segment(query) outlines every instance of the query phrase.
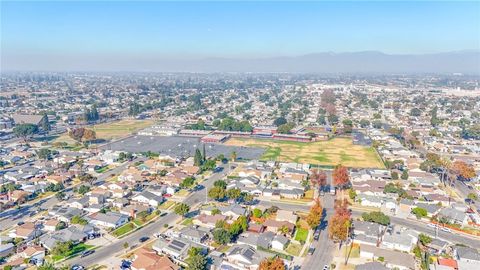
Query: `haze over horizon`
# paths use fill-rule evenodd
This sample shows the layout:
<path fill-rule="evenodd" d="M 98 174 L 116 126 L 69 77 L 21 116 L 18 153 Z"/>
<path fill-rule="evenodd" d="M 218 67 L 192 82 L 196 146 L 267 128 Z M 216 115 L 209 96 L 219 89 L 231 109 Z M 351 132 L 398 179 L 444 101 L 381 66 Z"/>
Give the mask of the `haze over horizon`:
<path fill-rule="evenodd" d="M 181 71 L 216 72 L 220 71 L 285 72 L 446 72 L 480 73 L 480 2 L 269 2 L 41 2 L 20 2 L 2 1 L 1 9 L 1 71 Z M 367 59 L 370 63 L 359 63 Z"/>

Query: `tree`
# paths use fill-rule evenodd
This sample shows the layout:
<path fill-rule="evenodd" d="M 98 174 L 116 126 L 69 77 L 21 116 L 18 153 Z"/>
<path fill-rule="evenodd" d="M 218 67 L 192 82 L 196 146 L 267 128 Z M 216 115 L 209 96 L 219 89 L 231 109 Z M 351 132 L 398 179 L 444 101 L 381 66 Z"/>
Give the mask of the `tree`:
<path fill-rule="evenodd" d="M 203 162 L 203 158 L 201 153 L 199 149 L 197 148 L 195 152 L 194 159 L 194 165 L 197 166 L 201 166 Z"/>
<path fill-rule="evenodd" d="M 85 219 L 77 215 L 76 215 L 71 218 L 71 223 L 73 224 L 77 224 L 84 225 L 88 224 L 88 221 Z"/>
<path fill-rule="evenodd" d="M 470 179 L 475 177 L 476 175 L 475 169 L 470 165 L 462 161 L 454 161 L 452 165 L 452 171 L 459 177 L 463 179 Z"/>
<path fill-rule="evenodd" d="M 398 172 L 394 171 L 391 173 L 392 180 L 398 180 L 399 179 Z"/>
<path fill-rule="evenodd" d="M 223 245 L 231 242 L 232 238 L 232 237 L 228 231 L 223 228 L 218 228 L 213 231 L 213 240 L 218 244 L 219 244 Z"/>
<path fill-rule="evenodd" d="M 276 119 L 275 119 L 273 123 L 274 125 L 278 127 L 282 125 L 287 123 L 287 121 L 284 117 L 280 117 Z"/>
<path fill-rule="evenodd" d="M 65 193 L 63 192 L 57 192 L 55 195 L 55 196 L 59 201 L 63 201 L 65 198 Z"/>
<path fill-rule="evenodd" d="M 478 200 L 478 195 L 474 193 L 469 193 L 467 196 L 467 198 L 474 201 Z"/>
<path fill-rule="evenodd" d="M 322 170 L 316 169 L 312 169 L 312 172 L 310 176 L 310 182 L 313 187 L 323 187 L 326 185 L 327 177 L 326 173 Z"/>
<path fill-rule="evenodd" d="M 180 203 L 176 205 L 174 209 L 174 212 L 179 215 L 184 216 L 190 211 L 190 207 L 186 204 L 184 203 Z"/>
<path fill-rule="evenodd" d="M 68 241 L 64 242 L 57 242 L 55 246 L 50 251 L 52 255 L 57 255 L 63 256 L 73 248 L 73 242 L 71 241 Z"/>
<path fill-rule="evenodd" d="M 61 230 L 67 227 L 67 224 L 65 222 L 61 221 L 55 226 L 55 230 Z"/>
<path fill-rule="evenodd" d="M 21 137 L 26 143 L 28 140 L 28 139 L 38 132 L 38 126 L 33 124 L 18 124 L 20 125 L 16 125 L 14 129 L 13 128 L 14 133 L 17 137 Z"/>
<path fill-rule="evenodd" d="M 82 175 L 79 178 L 79 179 L 82 183 L 83 182 L 87 183 L 91 185 L 92 185 L 95 180 L 96 182 L 96 179 L 98 179 L 90 174 L 87 173 Z"/>
<path fill-rule="evenodd" d="M 364 213 L 362 214 L 362 218 L 364 221 L 377 223 L 382 225 L 386 225 L 390 224 L 390 218 L 383 213 L 379 211 L 373 211 L 375 212 L 368 213 Z"/>
<path fill-rule="evenodd" d="M 227 196 L 228 198 L 236 200 L 236 199 L 240 198 L 241 194 L 242 191 L 238 188 L 235 188 L 227 190 Z"/>
<path fill-rule="evenodd" d="M 353 124 L 352 120 L 348 119 L 344 119 L 342 122 L 342 123 L 344 127 L 344 132 L 346 133 L 350 133 L 352 132 Z"/>
<path fill-rule="evenodd" d="M 195 178 L 191 176 L 184 178 L 180 184 L 180 187 L 183 188 L 188 188 L 194 185 L 195 183 Z"/>
<path fill-rule="evenodd" d="M 292 123 L 281 124 L 277 129 L 277 132 L 283 134 L 289 134 L 291 129 L 293 129 L 295 125 Z"/>
<path fill-rule="evenodd" d="M 349 235 L 350 222 L 350 218 L 347 216 L 336 213 L 331 218 L 330 217 L 328 229 L 329 227 L 329 236 L 331 239 L 343 241 L 347 240 L 347 239 Z"/>
<path fill-rule="evenodd" d="M 51 129 L 50 122 L 49 122 L 47 114 L 45 113 L 42 118 L 39 124 L 40 127 L 46 132 L 50 131 Z"/>
<path fill-rule="evenodd" d="M 256 208 L 254 209 L 253 209 L 252 213 L 255 218 L 261 218 L 263 214 L 263 213 L 260 209 Z"/>
<path fill-rule="evenodd" d="M 423 208 L 419 207 L 414 207 L 416 208 L 412 209 L 412 213 L 416 216 L 417 219 L 421 219 L 422 217 L 426 217 L 428 214 L 427 210 Z"/>
<path fill-rule="evenodd" d="M 224 188 L 217 186 L 213 186 L 208 192 L 208 197 L 209 197 L 215 200 L 220 200 L 225 198 L 226 196 L 226 192 L 225 188 Z"/>
<path fill-rule="evenodd" d="M 363 128 L 369 127 L 370 125 L 370 121 L 366 119 L 361 119 L 360 122 L 360 126 Z"/>
<path fill-rule="evenodd" d="M 96 132 L 92 130 L 81 127 L 79 128 L 70 129 L 68 132 L 68 136 L 78 142 L 87 142 L 92 141 L 96 139 Z"/>
<path fill-rule="evenodd" d="M 207 260 L 205 256 L 202 254 L 200 249 L 193 247 L 188 251 L 188 256 L 186 260 L 187 266 L 187 270 L 202 270 L 206 269 L 207 264 Z"/>
<path fill-rule="evenodd" d="M 341 188 L 339 189 L 344 189 L 349 183 L 349 174 L 347 168 L 341 165 L 337 165 L 334 169 L 333 174 L 333 181 L 335 186 Z"/>
<path fill-rule="evenodd" d="M 355 199 L 357 195 L 356 191 L 352 188 L 350 188 L 349 191 L 349 197 L 351 200 L 355 200 Z"/>
<path fill-rule="evenodd" d="M 420 243 L 424 246 L 428 245 L 432 241 L 431 237 L 422 233 L 420 233 L 418 238 Z"/>
<path fill-rule="evenodd" d="M 412 108 L 410 111 L 410 115 L 413 116 L 417 117 L 421 115 L 422 113 L 422 111 L 418 108 L 414 107 L 416 108 Z"/>
<path fill-rule="evenodd" d="M 129 245 L 128 242 L 124 242 L 123 244 L 123 248 L 126 249 L 130 246 Z"/>
<path fill-rule="evenodd" d="M 81 195 L 83 195 L 89 192 L 90 190 L 90 186 L 82 185 L 77 189 L 77 192 Z"/>
<path fill-rule="evenodd" d="M 401 179 L 403 180 L 407 180 L 409 176 L 408 173 L 408 171 L 406 170 L 404 170 L 401 175 Z"/>
<path fill-rule="evenodd" d="M 307 222 L 312 229 L 316 228 L 320 223 L 323 211 L 322 207 L 321 206 L 320 201 L 318 198 L 315 200 L 315 204 L 311 207 L 308 215 L 306 219 Z"/>
<path fill-rule="evenodd" d="M 259 270 L 286 270 L 284 262 L 281 258 L 277 257 L 272 257 L 274 258 L 266 258 L 262 260 L 259 266 Z"/>
<path fill-rule="evenodd" d="M 223 180 L 216 180 L 214 183 L 214 187 L 219 187 L 223 189 L 226 189 L 227 185 L 227 183 Z"/>
<path fill-rule="evenodd" d="M 45 160 L 49 160 L 51 157 L 52 151 L 50 149 L 46 148 L 43 148 L 39 150 L 38 149 L 37 154 L 39 159 Z"/>

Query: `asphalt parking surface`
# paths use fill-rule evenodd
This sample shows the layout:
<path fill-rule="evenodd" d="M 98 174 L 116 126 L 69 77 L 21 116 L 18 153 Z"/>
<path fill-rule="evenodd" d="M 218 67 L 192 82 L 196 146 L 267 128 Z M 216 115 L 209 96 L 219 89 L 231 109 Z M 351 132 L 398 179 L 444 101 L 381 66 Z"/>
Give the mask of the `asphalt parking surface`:
<path fill-rule="evenodd" d="M 102 147 L 102 149 L 130 152 L 145 152 L 150 151 L 159 153 L 163 155 L 168 155 L 178 157 L 186 157 L 193 156 L 195 151 L 197 148 L 203 151 L 203 143 L 200 142 L 200 138 L 194 137 L 172 136 L 133 136 L 114 142 L 108 144 Z M 231 153 L 235 151 L 238 159 L 243 159 L 250 160 L 259 159 L 265 151 L 265 148 L 250 147 L 226 146 L 220 143 L 205 143 L 207 157 L 216 157 L 222 153 L 227 158 L 229 158 Z"/>

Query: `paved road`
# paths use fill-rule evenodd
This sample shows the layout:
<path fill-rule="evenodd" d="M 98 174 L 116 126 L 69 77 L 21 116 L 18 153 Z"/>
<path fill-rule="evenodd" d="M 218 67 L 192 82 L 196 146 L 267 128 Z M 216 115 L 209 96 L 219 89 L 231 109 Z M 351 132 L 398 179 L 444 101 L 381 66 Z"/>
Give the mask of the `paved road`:
<path fill-rule="evenodd" d="M 55 195 L 50 196 L 52 197 L 45 198 L 35 203 L 31 203 L 22 205 L 22 208 L 9 210 L 3 212 L 1 217 L 0 224 L 0 228 L 3 230 L 7 228 L 11 228 L 15 226 L 19 221 L 25 221 L 29 217 L 35 214 L 40 208 L 45 209 L 49 209 L 55 205 L 59 202 Z M 98 176 L 96 181 L 92 184 L 99 184 L 105 181 L 110 178 L 112 174 L 118 174 L 122 172 L 128 166 L 133 162 L 145 160 L 145 158 L 139 158 L 131 162 L 127 162 L 121 165 Z M 68 187 L 64 190 L 66 195 L 70 195 L 73 193 L 73 189 L 76 185 Z"/>
<path fill-rule="evenodd" d="M 328 236 L 328 221 L 330 217 L 334 212 L 333 205 L 334 207 L 334 196 L 327 194 L 323 195 L 325 196 L 321 196 L 322 202 L 322 206 L 324 209 L 325 213 L 322 219 L 320 227 L 321 231 L 320 230 L 319 240 L 312 243 L 312 245 L 315 249 L 313 254 L 306 257 L 301 268 L 302 270 L 304 269 L 308 270 L 312 269 L 322 269 L 324 265 L 330 265 L 333 258 L 333 252 L 336 245 L 333 242 Z M 326 171 L 327 175 L 327 184 L 331 185 L 332 181 L 332 176 L 331 171 Z"/>
<path fill-rule="evenodd" d="M 126 241 L 131 246 L 139 242 L 140 238 L 145 236 L 152 237 L 154 233 L 158 232 L 163 228 L 164 224 L 175 225 L 175 221 L 180 217 L 172 212 L 171 212 L 152 223 L 137 231 L 107 246 L 100 247 L 92 254 L 84 258 L 76 257 L 66 262 L 66 263 L 71 265 L 78 264 L 88 267 L 96 264 L 100 264 L 104 261 L 124 251 L 123 245 Z M 201 184 L 206 188 L 194 192 L 187 196 L 183 202 L 191 206 L 204 202 L 206 197 L 206 193 L 216 180 L 222 179 L 228 173 L 229 169 L 225 167 L 224 171 L 213 174 Z"/>

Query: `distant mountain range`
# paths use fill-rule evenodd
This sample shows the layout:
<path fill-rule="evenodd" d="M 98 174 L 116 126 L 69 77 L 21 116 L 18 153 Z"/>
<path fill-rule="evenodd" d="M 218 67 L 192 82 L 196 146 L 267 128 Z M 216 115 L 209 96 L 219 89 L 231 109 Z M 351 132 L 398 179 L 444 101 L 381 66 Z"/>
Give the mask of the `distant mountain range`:
<path fill-rule="evenodd" d="M 352 73 L 370 74 L 374 73 L 389 74 L 441 73 L 445 74 L 458 73 L 480 75 L 480 50 L 465 50 L 463 51 L 428 54 L 387 54 L 376 51 L 369 51 L 345 53 L 333 53 L 329 52 L 287 57 L 243 58 L 209 58 L 184 60 L 144 54 L 105 54 L 95 55 L 71 54 L 67 55 L 54 53 L 50 54 L 14 55 L 7 55 L 2 58 L 1 65 L 5 71 L 25 70 L 36 71 L 127 71 L 164 72 L 278 72 L 301 73 L 321 73 L 325 74 Z"/>
<path fill-rule="evenodd" d="M 207 58 L 199 60 L 158 60 L 149 65 L 152 70 L 161 71 L 206 72 L 287 72 L 310 73 L 449 73 L 480 74 L 480 51 L 464 51 L 429 54 L 387 54 L 375 51 L 365 51 L 363 52 L 341 53 L 318 53 L 292 57 L 280 57 L 249 59 L 219 58 Z"/>

